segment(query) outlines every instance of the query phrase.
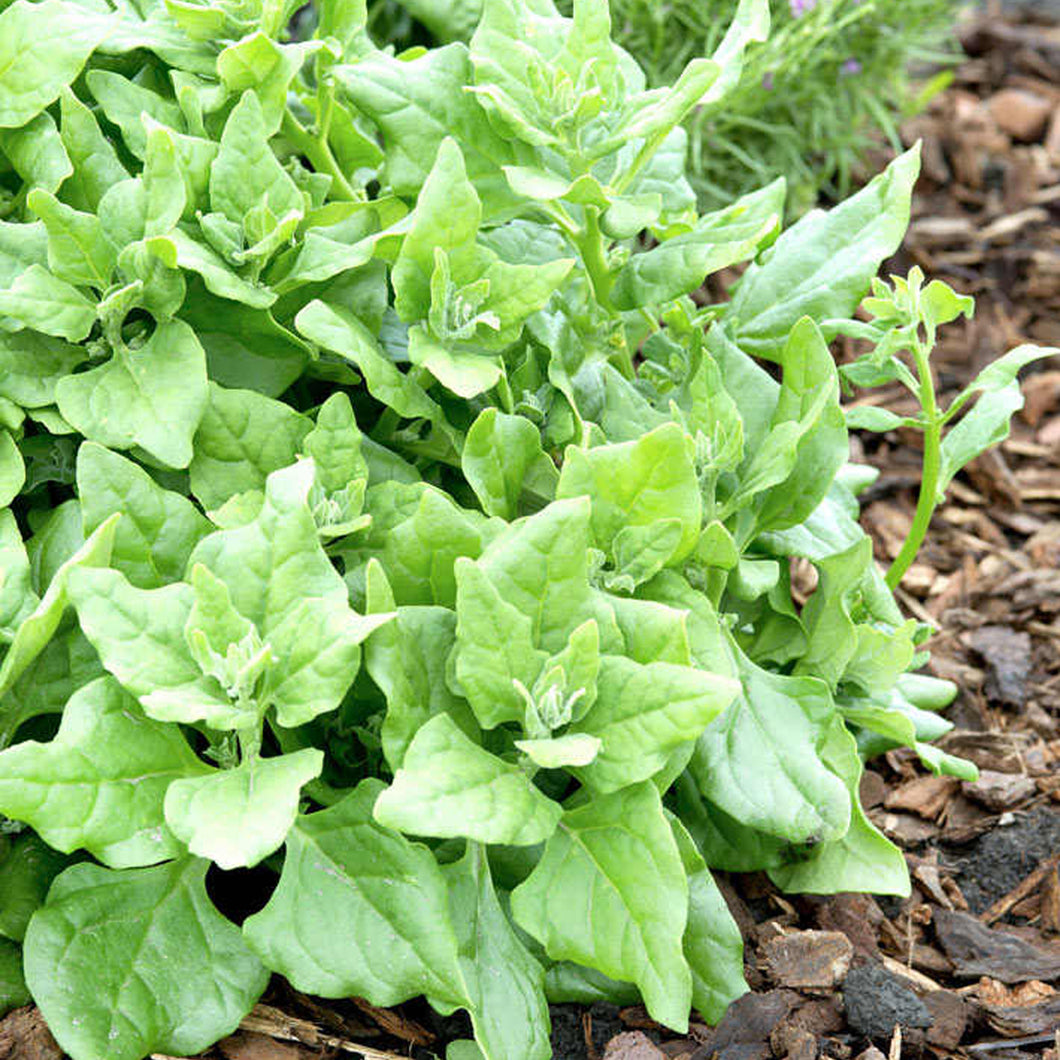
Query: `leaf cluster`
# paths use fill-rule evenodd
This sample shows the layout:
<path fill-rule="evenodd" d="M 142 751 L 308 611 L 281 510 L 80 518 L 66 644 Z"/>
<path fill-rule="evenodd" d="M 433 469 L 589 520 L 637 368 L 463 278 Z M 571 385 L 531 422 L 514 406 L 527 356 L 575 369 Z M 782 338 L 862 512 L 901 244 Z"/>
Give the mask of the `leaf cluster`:
<path fill-rule="evenodd" d="M 390 1005 L 423 994 L 440 1013 L 467 1010 L 483 1057 L 535 1060 L 549 1056 L 547 1000 L 643 1000 L 653 1017 L 681 1031 L 693 1009 L 712 1022 L 744 988 L 740 936 L 709 870 L 765 870 L 788 891 L 908 891 L 904 858 L 864 816 L 856 794 L 865 756 L 907 745 L 933 770 L 969 776 L 972 768 L 930 746 L 954 687 L 919 674 L 927 629 L 902 617 L 856 516 L 865 469 L 851 466 L 840 378 L 827 340 L 861 326 L 874 349 L 846 378 L 862 386 L 903 372 L 925 399 L 925 427 L 941 448 L 943 424 L 923 372 L 935 329 L 967 306 L 953 293 L 913 277 L 865 302 L 874 324 L 851 320 L 878 267 L 904 235 L 919 154 L 910 150 L 854 197 L 781 233 L 782 180 L 701 216 L 684 173 L 686 115 L 738 85 L 745 48 L 769 32 L 765 0 L 744 0 L 712 56 L 691 59 L 671 88 L 650 88 L 630 55 L 612 43 L 606 2 L 581 0 L 566 19 L 546 0 L 489 0 L 470 42 L 397 54 L 372 42 L 359 0 L 321 1 L 312 40 L 287 40 L 292 3 L 279 0 L 17 0 L 0 11 L 0 757 L 0 1004 L 33 998 L 74 1060 L 196 1053 L 235 1028 L 275 971 L 305 992 Z M 1018 403 L 1017 367 L 1046 351 L 1021 350 L 985 373 L 946 418 L 984 396 L 948 433 L 928 506 L 962 462 L 998 437 Z M 204 886 L 210 865 L 224 871 L 263 865 L 280 874 L 267 904 L 238 927 L 215 907 Z M 691 298 L 712 271 L 749 262 L 731 300 L 705 306 Z M 801 608 L 790 590 L 790 560 L 814 564 L 820 586 Z"/>

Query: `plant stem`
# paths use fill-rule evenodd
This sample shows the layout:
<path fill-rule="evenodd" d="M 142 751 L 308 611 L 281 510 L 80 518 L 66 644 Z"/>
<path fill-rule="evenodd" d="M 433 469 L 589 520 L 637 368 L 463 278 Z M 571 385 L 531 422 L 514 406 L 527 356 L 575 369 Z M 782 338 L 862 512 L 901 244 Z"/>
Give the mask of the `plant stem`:
<path fill-rule="evenodd" d="M 333 200 L 356 201 L 359 197 L 346 179 L 325 140 L 312 135 L 288 110 L 284 115 L 281 129 L 283 133 L 292 143 L 310 162 L 316 171 L 330 175 L 333 182 L 331 192 Z"/>
<path fill-rule="evenodd" d="M 942 424 L 937 405 L 934 384 L 928 357 L 928 347 L 918 342 L 913 352 L 920 383 L 919 396 L 925 417 L 924 452 L 921 485 L 913 521 L 910 531 L 898 555 L 887 572 L 886 583 L 893 590 L 899 583 L 913 562 L 926 535 L 937 502 L 938 485 L 941 468 L 941 442 Z"/>

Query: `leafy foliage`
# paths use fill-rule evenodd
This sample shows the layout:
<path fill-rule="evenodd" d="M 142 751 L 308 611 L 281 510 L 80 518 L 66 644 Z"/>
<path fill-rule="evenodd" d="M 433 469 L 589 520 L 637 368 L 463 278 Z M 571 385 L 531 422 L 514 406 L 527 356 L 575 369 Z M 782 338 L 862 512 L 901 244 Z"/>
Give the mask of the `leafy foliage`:
<path fill-rule="evenodd" d="M 936 408 L 928 358 L 936 331 L 971 304 L 918 274 L 883 285 L 873 274 L 903 236 L 919 157 L 911 150 L 848 202 L 779 233 L 786 189 L 778 181 L 701 217 L 684 173 L 682 119 L 734 89 L 746 48 L 769 31 L 765 0 L 744 0 L 712 58 L 693 58 L 670 89 L 653 88 L 611 37 L 606 2 L 581 0 L 568 20 L 546 0 L 490 0 L 469 42 L 399 55 L 375 46 L 357 0 L 322 3 L 313 40 L 287 40 L 290 2 L 18 0 L 0 10 L 0 124 L 0 485 L 0 1005 L 33 996 L 74 1060 L 200 1050 L 235 1026 L 275 971 L 304 991 L 389 1005 L 422 994 L 441 1012 L 466 1009 L 488 1060 L 546 1058 L 549 998 L 642 998 L 655 1018 L 682 1029 L 692 1008 L 714 1021 L 743 989 L 740 937 L 709 871 L 767 869 L 783 888 L 906 890 L 904 860 L 863 814 L 856 798 L 864 754 L 906 744 L 933 770 L 967 776 L 973 769 L 930 746 L 953 687 L 918 674 L 925 629 L 904 619 L 891 594 L 905 558 L 885 578 L 859 525 L 847 425 L 889 430 L 886 412 L 842 411 L 842 388 L 901 380 L 922 399 L 926 486 L 909 552 L 915 552 L 938 496 L 965 461 L 1002 436 L 1020 398 L 1017 370 L 1050 351 L 1022 347 L 987 369 L 947 411 Z M 269 902 L 239 928 L 215 908 L 204 886 L 207 868 L 281 867 Z M 713 269 L 750 262 L 731 301 L 702 306 L 689 297 Z M 815 564 L 820 587 L 801 610 L 789 590 L 791 557 Z M 871 343 L 864 358 L 838 372 L 826 342 L 845 330 Z"/>

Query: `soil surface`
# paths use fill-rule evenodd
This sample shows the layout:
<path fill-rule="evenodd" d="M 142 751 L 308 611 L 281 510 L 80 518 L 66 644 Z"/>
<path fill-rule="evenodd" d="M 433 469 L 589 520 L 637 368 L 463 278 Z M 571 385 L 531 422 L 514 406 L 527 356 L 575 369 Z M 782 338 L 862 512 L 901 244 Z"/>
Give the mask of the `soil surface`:
<path fill-rule="evenodd" d="M 1026 405 L 1006 442 L 959 476 L 898 596 L 908 612 L 935 625 L 932 670 L 963 689 L 948 714 L 956 726 L 942 746 L 977 762 L 983 774 L 976 784 L 926 776 L 910 754 L 895 751 L 872 763 L 862 786 L 863 803 L 873 820 L 906 851 L 915 887 L 908 900 L 779 895 L 762 875 L 719 878 L 746 942 L 746 973 L 752 988 L 714 1029 L 697 1024 L 681 1039 L 653 1023 L 642 1008 L 554 1006 L 553 1041 L 556 1060 L 816 1060 L 897 1060 L 901 1057 L 1060 1060 L 1060 535 L 1060 362 L 1045 361 L 1025 378 Z M 978 299 L 975 320 L 948 327 L 934 358 L 944 396 L 955 394 L 985 363 L 1023 341 L 1060 346 L 1060 0 L 987 1 L 984 14 L 962 30 L 967 57 L 949 89 L 903 131 L 908 141 L 924 140 L 924 167 L 909 237 L 889 270 L 903 274 L 914 264 Z M 383 1011 L 358 1000 L 321 1003 L 277 983 L 236 1034 L 206 1055 L 227 1060 L 308 1060 L 324 1056 L 417 1057 L 444 1055 L 444 1042 L 469 1034 L 465 1018 L 441 1019 L 421 1002 Z M 882 469 L 864 511 L 881 563 L 894 559 L 911 521 L 921 464 L 915 436 L 897 433 L 855 439 L 855 456 Z M 0 1021 L 0 1060 L 60 1060 L 61 1054 L 32 1009 L 23 1009 Z M 899 413 L 914 411 L 896 390 L 871 397 Z M 882 150 L 867 172 L 887 161 Z"/>

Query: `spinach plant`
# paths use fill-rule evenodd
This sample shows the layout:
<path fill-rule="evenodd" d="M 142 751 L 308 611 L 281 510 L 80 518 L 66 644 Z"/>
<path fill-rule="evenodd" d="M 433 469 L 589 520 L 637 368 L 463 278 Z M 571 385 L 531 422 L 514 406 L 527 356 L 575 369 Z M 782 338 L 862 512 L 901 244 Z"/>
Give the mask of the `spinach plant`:
<path fill-rule="evenodd" d="M 744 0 L 712 57 L 692 59 L 671 88 L 649 88 L 629 55 L 612 43 L 605 0 L 579 0 L 568 20 L 544 0 L 488 0 L 470 43 L 396 54 L 369 39 L 363 0 L 322 1 L 313 40 L 287 41 L 292 0 L 14 0 L 0 12 L 0 740 L 0 1005 L 34 999 L 74 1060 L 197 1052 L 234 1029 L 276 972 L 302 991 L 391 1005 L 423 994 L 439 1012 L 468 1011 L 483 1057 L 533 1060 L 549 1056 L 547 1000 L 642 999 L 655 1019 L 684 1030 L 692 1008 L 713 1022 L 744 987 L 740 937 L 710 870 L 765 870 L 787 891 L 908 890 L 904 858 L 866 818 L 856 797 L 864 756 L 907 745 L 933 770 L 970 776 L 972 768 L 931 746 L 954 687 L 923 675 L 925 627 L 904 619 L 890 592 L 917 548 L 938 495 L 962 464 L 1002 436 L 1021 401 L 1016 370 L 1046 351 L 1021 347 L 985 371 L 948 411 L 937 409 L 928 358 L 936 329 L 970 304 L 918 275 L 873 290 L 861 323 L 852 314 L 904 232 L 919 158 L 914 148 L 843 205 L 779 232 L 786 188 L 778 181 L 702 217 L 684 175 L 684 117 L 738 84 L 744 48 L 769 30 L 765 0 Z M 872 472 L 850 464 L 841 384 L 869 386 L 898 377 L 922 398 L 926 481 L 910 544 L 887 577 L 876 567 L 855 499 Z M 264 865 L 279 876 L 240 925 L 217 910 L 205 885 L 210 865 L 222 871 Z M 712 305 L 692 298 L 712 271 L 750 261 L 731 299 Z M 870 340 L 873 349 L 839 375 L 827 342 L 844 331 Z M 820 585 L 801 609 L 790 591 L 790 560 L 811 561 Z M 889 430 L 888 413 L 854 410 L 850 424 Z"/>

